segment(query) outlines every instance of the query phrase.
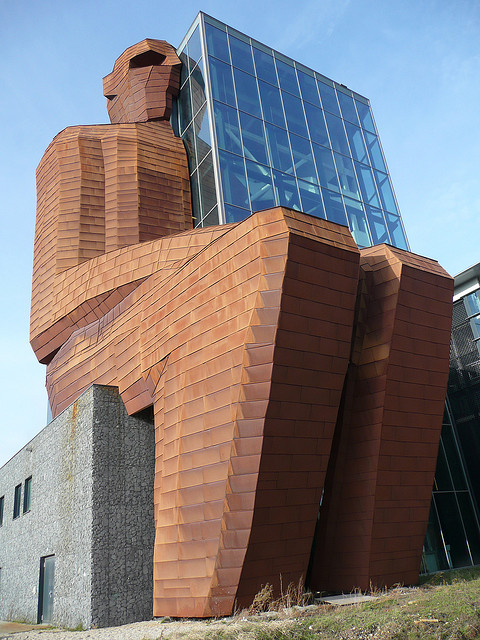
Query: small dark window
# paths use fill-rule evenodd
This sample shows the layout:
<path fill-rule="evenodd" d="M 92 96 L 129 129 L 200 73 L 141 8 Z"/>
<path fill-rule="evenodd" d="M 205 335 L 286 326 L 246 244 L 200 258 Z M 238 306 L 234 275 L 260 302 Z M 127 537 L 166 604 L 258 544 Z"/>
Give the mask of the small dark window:
<path fill-rule="evenodd" d="M 24 487 L 23 511 L 23 513 L 30 511 L 31 505 L 31 490 L 32 478 L 31 476 L 25 480 Z"/>
<path fill-rule="evenodd" d="M 4 506 L 4 496 L 0 497 L 0 528 L 3 524 Z"/>
<path fill-rule="evenodd" d="M 133 57 L 129 63 L 129 68 L 138 68 L 150 66 L 161 65 L 166 58 L 165 56 L 157 52 L 150 50 Z"/>
<path fill-rule="evenodd" d="M 20 484 L 15 487 L 14 500 L 14 506 L 13 517 L 14 519 L 18 517 L 19 517 L 20 513 L 21 501 L 21 489 L 22 485 Z"/>

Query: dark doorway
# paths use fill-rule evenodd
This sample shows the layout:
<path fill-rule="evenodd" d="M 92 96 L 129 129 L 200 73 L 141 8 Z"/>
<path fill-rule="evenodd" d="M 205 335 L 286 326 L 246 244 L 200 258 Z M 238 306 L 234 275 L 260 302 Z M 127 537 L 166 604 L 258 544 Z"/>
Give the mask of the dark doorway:
<path fill-rule="evenodd" d="M 55 563 L 55 555 L 41 557 L 40 567 L 39 590 L 38 613 L 37 620 L 37 624 L 48 623 L 52 622 L 53 606 L 54 577 Z"/>

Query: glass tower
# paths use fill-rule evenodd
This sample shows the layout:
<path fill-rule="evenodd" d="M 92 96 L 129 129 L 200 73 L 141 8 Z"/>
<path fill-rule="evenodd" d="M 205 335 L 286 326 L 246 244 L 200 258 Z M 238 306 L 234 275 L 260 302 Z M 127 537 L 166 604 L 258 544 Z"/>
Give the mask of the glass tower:
<path fill-rule="evenodd" d="M 281 205 L 348 226 L 360 248 L 384 242 L 408 250 L 408 244 L 369 103 L 366 98 L 250 38 L 203 13 L 199 13 L 177 51 L 183 63 L 180 92 L 173 118 L 174 128 L 185 142 L 189 160 L 195 226 L 199 227 L 240 221 L 255 211 Z"/>

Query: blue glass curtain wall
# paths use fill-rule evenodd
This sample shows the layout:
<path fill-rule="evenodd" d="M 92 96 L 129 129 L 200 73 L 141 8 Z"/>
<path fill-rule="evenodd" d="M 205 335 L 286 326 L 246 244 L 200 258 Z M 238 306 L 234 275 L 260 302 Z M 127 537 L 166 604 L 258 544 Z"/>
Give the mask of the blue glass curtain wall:
<path fill-rule="evenodd" d="M 178 131 L 186 145 L 194 188 L 193 201 L 195 226 L 240 220 L 261 209 L 277 205 L 283 205 L 349 226 L 357 243 L 362 247 L 384 242 L 407 249 L 408 245 L 368 101 L 359 95 L 200 12 L 178 52 L 184 66 L 178 105 Z"/>

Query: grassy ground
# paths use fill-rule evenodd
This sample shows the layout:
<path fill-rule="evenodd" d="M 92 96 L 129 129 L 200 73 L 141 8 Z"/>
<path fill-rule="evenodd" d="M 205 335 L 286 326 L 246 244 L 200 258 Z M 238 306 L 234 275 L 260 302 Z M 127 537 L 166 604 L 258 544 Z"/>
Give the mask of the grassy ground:
<path fill-rule="evenodd" d="M 304 612 L 294 608 L 277 614 L 269 614 L 277 618 L 271 620 L 261 616 L 252 616 L 244 612 L 235 618 L 227 620 L 219 629 L 218 621 L 208 630 L 208 622 L 201 633 L 187 633 L 188 640 L 435 640 L 452 640 L 480 638 L 480 568 L 436 574 L 427 579 L 417 588 L 396 588 L 381 594 L 377 599 L 355 605 L 338 607 L 324 604 Z"/>

